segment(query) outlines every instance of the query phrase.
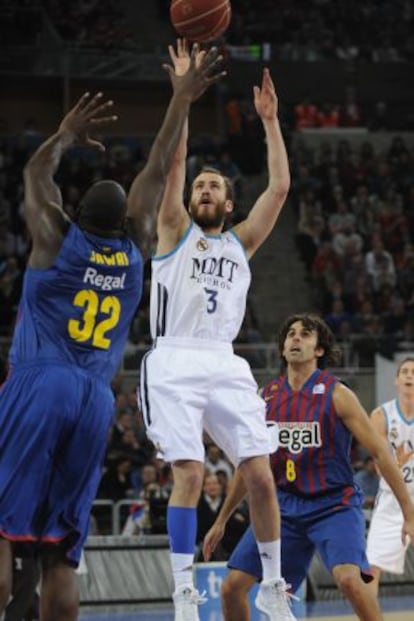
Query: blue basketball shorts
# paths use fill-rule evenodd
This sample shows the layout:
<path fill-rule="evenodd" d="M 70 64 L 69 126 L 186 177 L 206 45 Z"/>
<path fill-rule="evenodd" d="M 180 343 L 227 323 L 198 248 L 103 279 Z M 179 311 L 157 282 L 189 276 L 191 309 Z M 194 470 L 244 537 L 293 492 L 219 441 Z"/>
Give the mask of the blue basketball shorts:
<path fill-rule="evenodd" d="M 355 497 L 350 504 L 335 504 L 335 496 L 328 499 L 304 499 L 291 494 L 278 492 L 281 514 L 281 566 L 283 578 L 292 586 L 293 592 L 297 590 L 306 576 L 314 553 L 317 549 L 329 572 L 339 564 L 352 564 L 360 567 L 362 578 L 366 581 L 371 580 L 370 567 L 365 552 L 365 521 L 359 497 Z M 256 577 L 259 582 L 262 577 L 262 567 L 252 528 L 248 528 L 233 552 L 228 562 L 228 567 L 242 571 Z"/>
<path fill-rule="evenodd" d="M 113 395 L 109 386 L 75 367 L 58 363 L 51 365 L 25 365 L 14 370 L 0 389 L 0 534 L 11 541 L 63 545 L 69 562 L 77 567 L 83 544 L 88 532 L 90 510 L 100 481 L 109 430 L 113 415 Z"/>

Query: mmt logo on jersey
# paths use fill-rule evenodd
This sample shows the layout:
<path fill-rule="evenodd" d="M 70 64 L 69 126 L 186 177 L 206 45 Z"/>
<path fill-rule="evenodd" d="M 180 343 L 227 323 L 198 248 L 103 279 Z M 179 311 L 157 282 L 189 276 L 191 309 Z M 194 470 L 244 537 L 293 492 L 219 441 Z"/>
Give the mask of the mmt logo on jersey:
<path fill-rule="evenodd" d="M 211 276 L 232 283 L 234 275 L 239 266 L 238 263 L 225 257 L 217 259 L 213 257 L 208 257 L 201 260 L 196 257 L 192 257 L 192 271 L 191 278 L 201 280 L 202 276 Z"/>

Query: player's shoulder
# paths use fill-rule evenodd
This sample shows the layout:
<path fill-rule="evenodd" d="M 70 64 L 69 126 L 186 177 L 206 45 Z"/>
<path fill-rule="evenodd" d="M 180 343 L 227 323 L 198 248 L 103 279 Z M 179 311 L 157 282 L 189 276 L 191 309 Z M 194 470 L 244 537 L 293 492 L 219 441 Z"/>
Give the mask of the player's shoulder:
<path fill-rule="evenodd" d="M 285 375 L 281 375 L 275 377 L 271 379 L 261 388 L 260 393 L 263 398 L 267 401 L 277 394 L 277 393 L 281 388 L 283 384 L 285 379 Z"/>
<path fill-rule="evenodd" d="M 386 419 L 390 415 L 394 413 L 396 408 L 396 401 L 397 400 L 394 399 L 384 402 L 383 402 L 374 408 L 369 416 L 379 419 Z"/>
<path fill-rule="evenodd" d="M 313 376 L 313 381 L 314 385 L 319 386 L 323 386 L 327 388 L 333 388 L 339 383 L 341 383 L 341 379 L 334 374 L 326 370 L 322 369 L 318 369 L 317 372 Z"/>

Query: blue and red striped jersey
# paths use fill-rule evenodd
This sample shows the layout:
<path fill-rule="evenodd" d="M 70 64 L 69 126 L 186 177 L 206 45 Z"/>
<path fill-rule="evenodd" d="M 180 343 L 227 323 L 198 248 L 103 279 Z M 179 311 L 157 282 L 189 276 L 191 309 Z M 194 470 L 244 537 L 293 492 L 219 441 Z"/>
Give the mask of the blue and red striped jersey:
<path fill-rule="evenodd" d="M 349 494 L 354 490 L 353 470 L 350 459 L 350 452 L 352 437 L 351 433 L 336 414 L 332 397 L 333 389 L 339 380 L 333 374 L 317 369 L 299 390 L 292 390 L 286 376 L 281 376 L 270 381 L 263 390 L 262 395 L 267 405 L 267 419 L 279 423 L 279 447 L 276 453 L 272 455 L 272 468 L 278 488 L 301 496 L 312 496 L 319 495 L 350 486 Z"/>

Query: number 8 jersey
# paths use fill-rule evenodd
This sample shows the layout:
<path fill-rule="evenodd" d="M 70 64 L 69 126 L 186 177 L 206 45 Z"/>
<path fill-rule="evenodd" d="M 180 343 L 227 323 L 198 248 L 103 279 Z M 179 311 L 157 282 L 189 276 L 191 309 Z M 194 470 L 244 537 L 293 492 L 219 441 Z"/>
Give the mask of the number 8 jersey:
<path fill-rule="evenodd" d="M 105 381 L 112 379 L 119 366 L 128 334 L 129 327 L 142 295 L 143 271 L 143 261 L 138 249 L 126 236 L 121 238 L 102 238 L 84 231 L 72 222 L 59 252 L 52 266 L 47 269 L 26 268 L 15 331 L 9 358 L 11 368 L 31 361 L 38 363 L 60 360 L 78 366 Z"/>
<path fill-rule="evenodd" d="M 246 253 L 238 237 L 232 230 L 216 235 L 208 235 L 193 221 L 175 249 L 168 254 L 155 256 L 152 260 L 151 309 L 151 333 L 153 338 L 168 337 L 197 338 L 231 343 L 237 336 L 241 326 L 245 312 L 247 295 L 251 279 L 251 273 Z"/>

